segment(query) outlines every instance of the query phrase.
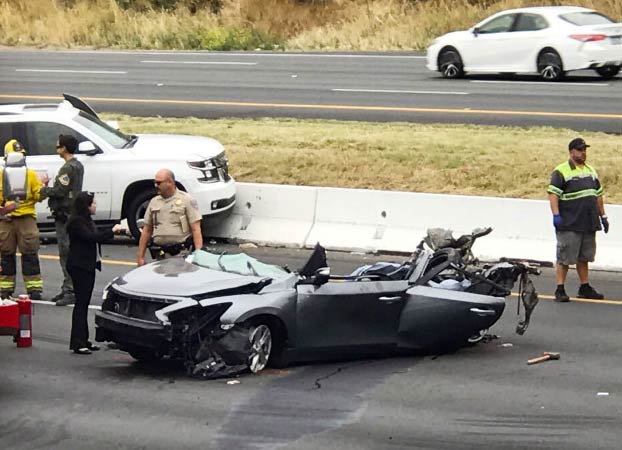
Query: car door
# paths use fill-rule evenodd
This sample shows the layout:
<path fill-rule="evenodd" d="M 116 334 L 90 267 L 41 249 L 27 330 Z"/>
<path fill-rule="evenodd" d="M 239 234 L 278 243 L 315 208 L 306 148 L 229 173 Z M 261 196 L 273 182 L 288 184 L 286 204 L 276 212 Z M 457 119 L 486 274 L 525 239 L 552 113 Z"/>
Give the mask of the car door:
<path fill-rule="evenodd" d="M 334 280 L 318 286 L 308 284 L 298 285 L 297 319 L 298 327 L 296 343 L 299 348 L 312 349 L 360 348 L 367 347 L 392 346 L 396 343 L 400 315 L 404 304 L 404 294 L 408 286 L 408 281 L 338 281 Z"/>
<path fill-rule="evenodd" d="M 468 338 L 493 325 L 501 316 L 505 307 L 505 302 L 504 298 L 414 284 L 405 293 L 405 304 L 402 312 L 398 329 L 399 345 L 405 348 L 427 349 L 454 343 L 466 343 Z"/>
<path fill-rule="evenodd" d="M 73 134 L 81 143 L 88 140 L 85 136 L 73 129 L 63 124 L 49 121 L 32 121 L 21 123 L 18 127 L 23 138 L 23 142 L 27 150 L 27 165 L 39 173 L 47 173 L 52 183 L 60 167 L 64 164 L 64 160 L 57 154 L 55 146 L 60 134 Z M 111 183 L 109 175 L 97 170 L 98 160 L 102 155 L 94 155 L 76 154 L 75 156 L 84 166 L 83 190 L 95 193 L 98 205 L 97 212 L 93 220 L 106 220 L 110 219 Z M 37 204 L 38 222 L 43 223 L 52 221 L 46 201 Z"/>
<path fill-rule="evenodd" d="M 507 57 L 508 47 L 512 45 L 513 36 L 511 31 L 516 17 L 516 13 L 510 13 L 497 16 L 492 18 L 475 29 L 468 39 L 461 44 L 460 52 L 467 72 L 501 72 L 509 70 L 513 62 Z"/>
<path fill-rule="evenodd" d="M 515 21 L 512 33 L 515 37 L 512 41 L 512 45 L 508 47 L 508 59 L 512 61 L 516 72 L 532 72 L 536 71 L 536 55 L 549 41 L 548 37 L 550 33 L 549 25 L 545 18 L 539 14 L 527 13 L 520 13 Z"/>

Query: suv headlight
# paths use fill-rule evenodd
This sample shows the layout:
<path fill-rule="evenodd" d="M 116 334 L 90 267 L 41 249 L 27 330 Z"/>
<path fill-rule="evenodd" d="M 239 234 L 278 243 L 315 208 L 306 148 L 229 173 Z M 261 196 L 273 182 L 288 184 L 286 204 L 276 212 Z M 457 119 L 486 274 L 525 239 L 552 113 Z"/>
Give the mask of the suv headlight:
<path fill-rule="evenodd" d="M 195 161 L 189 161 L 186 163 L 190 166 L 188 167 L 198 170 L 212 170 L 216 168 L 214 164 L 212 159 L 205 159 L 207 160 Z"/>

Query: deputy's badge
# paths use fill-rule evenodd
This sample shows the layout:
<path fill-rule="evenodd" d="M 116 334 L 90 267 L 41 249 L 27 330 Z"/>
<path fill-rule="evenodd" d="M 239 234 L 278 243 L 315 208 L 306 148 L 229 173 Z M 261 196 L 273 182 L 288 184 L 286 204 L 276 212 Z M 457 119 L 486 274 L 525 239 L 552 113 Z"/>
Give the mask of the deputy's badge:
<path fill-rule="evenodd" d="M 58 181 L 64 186 L 68 186 L 70 182 L 70 178 L 69 175 L 65 174 L 62 175 L 58 177 Z"/>
<path fill-rule="evenodd" d="M 182 205 L 183 201 L 182 203 L 182 200 L 178 199 L 175 201 L 175 205 L 178 206 Z"/>
<path fill-rule="evenodd" d="M 195 198 L 191 199 L 191 202 L 190 202 L 193 209 L 197 210 L 199 209 L 198 204 L 198 203 Z"/>

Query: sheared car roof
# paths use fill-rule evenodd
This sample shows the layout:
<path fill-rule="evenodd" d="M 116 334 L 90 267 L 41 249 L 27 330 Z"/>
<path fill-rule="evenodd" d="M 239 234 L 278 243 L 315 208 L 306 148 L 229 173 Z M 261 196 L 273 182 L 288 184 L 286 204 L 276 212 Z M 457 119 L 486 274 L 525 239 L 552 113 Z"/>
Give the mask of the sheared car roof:
<path fill-rule="evenodd" d="M 264 263 L 244 253 L 230 255 L 224 254 L 220 255 L 211 253 L 203 250 L 197 250 L 187 259 L 193 264 L 213 270 L 237 274 L 245 276 L 250 276 L 269 277 L 275 279 L 283 279 L 291 275 L 283 269 L 277 266 Z"/>

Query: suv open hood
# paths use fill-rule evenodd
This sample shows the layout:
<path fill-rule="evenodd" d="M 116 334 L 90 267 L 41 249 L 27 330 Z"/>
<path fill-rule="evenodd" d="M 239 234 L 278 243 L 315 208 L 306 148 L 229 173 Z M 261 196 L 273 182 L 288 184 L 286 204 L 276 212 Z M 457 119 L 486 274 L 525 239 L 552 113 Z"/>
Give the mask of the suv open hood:
<path fill-rule="evenodd" d="M 137 141 L 131 149 L 132 152 L 138 155 L 147 156 L 151 159 L 184 159 L 190 161 L 197 161 L 215 157 L 224 151 L 224 147 L 217 140 L 207 137 L 180 135 L 146 134 L 140 134 Z"/>

